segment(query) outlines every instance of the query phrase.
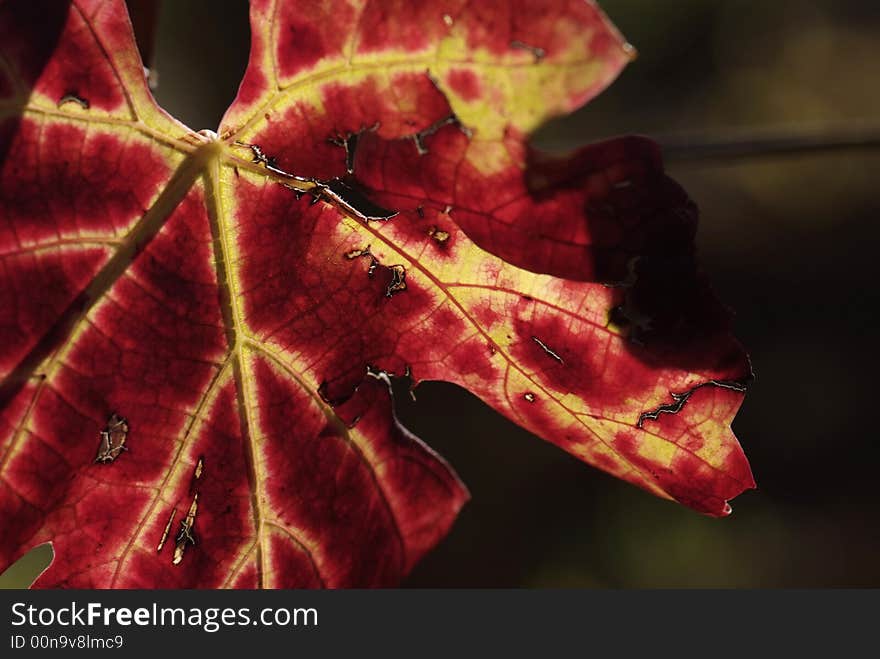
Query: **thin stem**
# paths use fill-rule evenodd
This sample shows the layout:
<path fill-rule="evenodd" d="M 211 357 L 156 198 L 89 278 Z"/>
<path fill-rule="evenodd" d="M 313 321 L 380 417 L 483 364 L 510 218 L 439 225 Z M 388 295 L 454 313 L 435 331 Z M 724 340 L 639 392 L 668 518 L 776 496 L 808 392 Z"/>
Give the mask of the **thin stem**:
<path fill-rule="evenodd" d="M 715 160 L 723 161 L 851 150 L 880 149 L 880 124 L 851 123 L 844 125 L 803 126 L 799 127 L 785 126 L 748 130 L 738 129 L 723 137 L 710 134 L 656 136 L 655 139 L 663 146 L 664 158 L 667 162 L 683 163 L 702 162 Z"/>

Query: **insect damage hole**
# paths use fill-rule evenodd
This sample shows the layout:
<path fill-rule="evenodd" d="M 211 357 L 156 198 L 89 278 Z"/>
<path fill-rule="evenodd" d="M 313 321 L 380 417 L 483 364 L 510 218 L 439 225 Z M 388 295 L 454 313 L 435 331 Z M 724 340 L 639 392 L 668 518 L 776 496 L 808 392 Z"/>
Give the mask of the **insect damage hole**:
<path fill-rule="evenodd" d="M 194 481 L 198 481 L 201 477 L 204 469 L 204 457 L 200 456 L 194 469 L 193 478 Z"/>
<path fill-rule="evenodd" d="M 100 433 L 100 440 L 98 452 L 94 463 L 107 464 L 114 462 L 123 451 L 127 451 L 126 443 L 129 432 L 129 425 L 127 419 L 114 412 L 110 416 L 104 429 Z"/>
<path fill-rule="evenodd" d="M 438 229 L 439 228 L 435 226 L 431 226 L 428 230 L 427 235 L 440 245 L 444 245 L 450 238 L 450 234 L 446 231 Z"/>
<path fill-rule="evenodd" d="M 413 141 L 419 155 L 422 156 L 429 154 L 429 150 L 424 142 L 425 138 L 432 136 L 442 128 L 449 125 L 455 125 L 469 140 L 473 135 L 473 131 L 469 128 L 463 125 L 455 114 L 451 114 L 439 120 L 422 130 L 408 136 Z"/>
<path fill-rule="evenodd" d="M 162 535 L 156 549 L 157 553 L 160 553 L 165 544 L 171 528 L 172 524 L 177 512 L 177 507 L 173 508 L 164 528 Z"/>
<path fill-rule="evenodd" d="M 196 539 L 194 533 L 194 527 L 198 506 L 199 493 L 196 491 L 186 517 L 181 521 L 181 525 L 176 536 L 174 554 L 172 560 L 172 565 L 178 565 L 182 560 L 188 545 L 196 545 Z"/>
<path fill-rule="evenodd" d="M 355 249 L 345 253 L 344 257 L 349 260 L 353 260 L 359 258 L 369 258 L 370 262 L 367 273 L 368 278 L 372 279 L 378 266 L 380 265 L 378 259 L 370 252 L 370 245 L 362 249 Z"/>
<path fill-rule="evenodd" d="M 535 64 L 543 60 L 546 55 L 546 51 L 542 48 L 531 45 L 519 40 L 514 40 L 510 42 L 510 48 L 524 50 L 529 52 L 533 55 Z"/>
<path fill-rule="evenodd" d="M 59 108 L 68 103 L 74 103 L 80 106 L 82 109 L 87 110 L 90 108 L 90 104 L 89 100 L 77 94 L 76 92 L 71 91 L 64 94 L 57 103 L 57 107 Z"/>
<path fill-rule="evenodd" d="M 204 456 L 200 455 L 194 468 L 190 483 L 190 492 L 192 492 L 195 488 L 202 476 L 204 471 Z"/>
<path fill-rule="evenodd" d="M 352 175 L 348 174 L 344 177 L 337 177 L 327 180 L 320 180 L 316 178 L 302 176 L 288 172 L 280 168 L 275 157 L 267 155 L 259 145 L 236 141 L 234 145 L 249 149 L 252 154 L 252 163 L 262 165 L 268 171 L 287 180 L 280 184 L 294 192 L 298 200 L 305 194 L 310 194 L 313 205 L 322 200 L 333 204 L 344 212 L 365 222 L 374 221 L 386 221 L 396 216 L 398 212 L 382 207 L 371 201 L 361 186 Z M 349 147 L 349 142 L 347 138 L 345 143 L 347 153 L 353 153 L 354 146 Z M 347 156 L 347 164 L 353 165 Z"/>
<path fill-rule="evenodd" d="M 285 179 L 295 181 L 298 185 L 294 185 L 287 183 L 283 183 L 284 186 L 292 190 L 297 194 L 298 199 L 303 193 L 313 191 L 317 186 L 317 180 L 297 175 L 286 171 L 278 167 L 276 158 L 265 153 L 259 145 L 243 142 L 236 140 L 233 145 L 249 149 L 252 155 L 251 163 L 260 164 L 268 171 Z"/>
<path fill-rule="evenodd" d="M 532 341 L 538 345 L 544 352 L 547 355 L 559 363 L 559 364 L 564 365 L 564 361 L 561 356 L 540 339 L 536 336 L 531 336 Z"/>
<path fill-rule="evenodd" d="M 744 381 L 722 380 L 710 380 L 699 384 L 686 391 L 680 393 L 670 392 L 671 403 L 662 404 L 653 410 L 642 412 L 637 420 L 636 427 L 642 429 L 646 420 L 658 421 L 662 414 L 676 415 L 681 412 L 695 392 L 706 387 L 715 387 L 745 394 L 749 381 L 753 377 L 751 373 Z"/>
<path fill-rule="evenodd" d="M 525 400 L 530 403 L 534 403 L 535 402 L 537 397 L 534 393 L 530 392 L 527 392 L 523 394 L 524 401 Z"/>
<path fill-rule="evenodd" d="M 350 261 L 359 258 L 369 258 L 370 262 L 367 272 L 368 278 L 373 279 L 378 269 L 381 268 L 388 273 L 389 279 L 384 296 L 389 299 L 396 294 L 407 289 L 406 278 L 406 270 L 403 265 L 397 264 L 388 266 L 382 265 L 370 250 L 370 245 L 365 248 L 355 249 L 346 252 L 343 256 Z"/>
<path fill-rule="evenodd" d="M 336 146 L 343 148 L 345 152 L 345 160 L 346 172 L 353 175 L 357 145 L 360 133 L 351 133 L 343 137 L 334 137 L 328 138 L 328 142 Z"/>
<path fill-rule="evenodd" d="M 376 132 L 380 125 L 378 121 L 371 126 L 367 127 L 362 126 L 357 132 L 349 132 L 343 135 L 338 133 L 328 138 L 329 143 L 344 149 L 345 155 L 346 170 L 349 175 L 354 175 L 355 160 L 359 139 L 364 132 Z"/>
<path fill-rule="evenodd" d="M 473 131 L 462 123 L 455 113 L 451 112 L 450 114 L 437 120 L 432 124 L 421 130 L 402 139 L 412 139 L 420 156 L 426 155 L 429 151 L 424 142 L 425 138 L 433 135 L 445 126 L 452 125 L 456 126 L 469 141 L 473 136 Z M 445 93 L 442 88 L 438 79 L 432 74 L 430 70 L 426 70 L 426 74 L 429 80 L 439 93 L 445 96 Z"/>
<path fill-rule="evenodd" d="M 348 214 L 360 219 L 365 222 L 374 221 L 386 221 L 398 215 L 398 211 L 387 209 L 371 201 L 358 181 L 351 176 L 347 176 L 345 179 L 337 177 L 326 181 L 315 181 L 315 192 L 316 198 L 321 198 L 332 203 Z"/>
<path fill-rule="evenodd" d="M 398 265 L 387 266 L 390 271 L 391 276 L 391 280 L 386 288 L 385 297 L 390 298 L 397 293 L 406 290 L 407 286 L 406 281 L 406 271 L 404 266 L 397 264 Z"/>

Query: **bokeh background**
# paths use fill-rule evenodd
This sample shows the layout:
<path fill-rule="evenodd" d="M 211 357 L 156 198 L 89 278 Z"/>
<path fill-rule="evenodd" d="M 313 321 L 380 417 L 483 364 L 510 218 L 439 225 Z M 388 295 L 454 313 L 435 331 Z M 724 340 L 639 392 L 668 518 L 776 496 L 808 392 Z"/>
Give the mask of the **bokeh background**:
<path fill-rule="evenodd" d="M 400 382 L 397 399 L 400 420 L 450 461 L 473 495 L 447 539 L 417 567 L 405 585 L 416 587 L 880 587 L 880 491 L 877 486 L 880 444 L 876 426 L 876 249 L 880 216 L 880 4 L 873 0 L 604 0 L 601 5 L 641 54 L 610 89 L 579 112 L 545 126 L 534 138 L 543 148 L 563 150 L 620 133 L 645 133 L 668 145 L 668 169 L 702 209 L 698 248 L 720 298 L 736 310 L 735 332 L 750 351 L 757 377 L 733 426 L 753 466 L 759 489 L 736 498 L 731 518 L 709 519 L 612 479 L 515 426 L 460 389 L 440 383 L 423 383 L 413 403 Z M 162 3 L 157 25 L 154 59 L 159 103 L 194 129 L 214 128 L 234 95 L 248 55 L 247 3 L 183 0 Z M 785 135 L 793 131 L 823 143 L 842 133 L 862 147 L 716 157 L 698 146 L 728 140 L 755 145 L 752 136 Z M 48 550 L 41 547 L 0 578 L 0 585 L 25 586 L 48 560 Z"/>

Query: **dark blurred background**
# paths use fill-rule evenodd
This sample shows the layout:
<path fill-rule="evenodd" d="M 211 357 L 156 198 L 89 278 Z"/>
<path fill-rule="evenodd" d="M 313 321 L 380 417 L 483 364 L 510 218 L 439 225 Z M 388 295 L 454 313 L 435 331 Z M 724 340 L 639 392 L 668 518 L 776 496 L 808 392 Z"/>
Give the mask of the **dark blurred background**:
<path fill-rule="evenodd" d="M 757 377 L 734 424 L 760 486 L 733 501 L 734 515 L 722 520 L 706 518 L 602 474 L 513 425 L 462 390 L 440 383 L 423 383 L 413 403 L 400 383 L 397 409 L 402 421 L 452 463 L 473 495 L 447 539 L 417 567 L 405 585 L 425 587 L 779 587 L 880 586 L 880 495 L 876 483 L 879 449 L 875 421 L 875 247 L 878 236 L 880 168 L 880 4 L 872 0 L 605 0 L 601 5 L 641 54 L 612 87 L 581 111 L 544 127 L 535 138 L 542 147 L 562 150 L 621 133 L 645 133 L 670 146 L 668 168 L 702 209 L 698 249 L 721 299 L 737 311 L 735 332 L 750 351 Z M 186 0 L 161 4 L 154 58 L 159 103 L 193 129 L 214 128 L 234 95 L 248 55 L 247 3 Z M 823 142 L 845 132 L 850 142 L 863 136 L 874 145 L 746 157 L 708 157 L 698 146 L 726 140 L 743 141 L 764 152 L 750 137 L 793 133 Z M 49 555 L 43 549 L 0 582 L 27 579 Z"/>

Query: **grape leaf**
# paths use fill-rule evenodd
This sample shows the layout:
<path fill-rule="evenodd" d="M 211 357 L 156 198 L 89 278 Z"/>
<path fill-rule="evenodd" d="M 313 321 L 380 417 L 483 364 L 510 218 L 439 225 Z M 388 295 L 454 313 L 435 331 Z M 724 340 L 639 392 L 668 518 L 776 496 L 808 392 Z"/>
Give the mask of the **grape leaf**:
<path fill-rule="evenodd" d="M 331 587 L 393 585 L 447 532 L 468 494 L 449 466 L 394 420 L 389 377 L 456 382 L 523 427 L 617 477 L 713 516 L 731 512 L 727 500 L 755 484 L 730 425 L 750 375 L 747 357 L 729 331 L 729 313 L 715 299 L 693 255 L 696 208 L 664 171 L 656 145 L 643 138 L 619 138 L 552 159 L 531 149 L 526 136 L 547 118 L 570 111 L 601 91 L 631 58 L 632 50 L 594 4 L 582 1 L 405 3 L 392 0 L 313 3 L 255 0 L 251 4 L 252 54 L 238 94 L 217 131 L 192 131 L 159 109 L 149 92 L 124 5 L 120 0 L 26 1 L 0 7 L 0 500 L 0 566 L 39 542 L 52 541 L 57 557 L 35 585 L 82 587 Z"/>

